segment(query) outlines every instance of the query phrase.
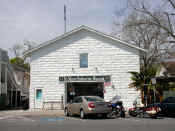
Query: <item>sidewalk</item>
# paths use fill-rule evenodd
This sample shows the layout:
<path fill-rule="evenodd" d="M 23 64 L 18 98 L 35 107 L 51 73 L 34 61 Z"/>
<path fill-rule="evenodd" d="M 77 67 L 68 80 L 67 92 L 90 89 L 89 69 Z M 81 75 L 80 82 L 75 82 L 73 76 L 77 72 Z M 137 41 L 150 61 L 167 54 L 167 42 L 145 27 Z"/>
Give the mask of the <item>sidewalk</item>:
<path fill-rule="evenodd" d="M 0 111 L 0 117 L 9 116 L 56 116 L 56 117 L 60 116 L 64 116 L 64 111 L 62 110 L 8 110 L 4 111 Z"/>

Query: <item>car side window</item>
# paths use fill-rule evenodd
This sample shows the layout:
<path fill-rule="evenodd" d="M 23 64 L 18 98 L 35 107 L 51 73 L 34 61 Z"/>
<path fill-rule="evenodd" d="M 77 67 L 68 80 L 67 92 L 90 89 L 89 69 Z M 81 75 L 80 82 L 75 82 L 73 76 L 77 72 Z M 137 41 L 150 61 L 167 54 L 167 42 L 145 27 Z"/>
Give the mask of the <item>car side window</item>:
<path fill-rule="evenodd" d="M 168 99 L 166 99 L 161 102 L 163 103 L 168 103 Z"/>
<path fill-rule="evenodd" d="M 173 103 L 175 103 L 175 97 L 173 97 L 172 100 Z"/>
<path fill-rule="evenodd" d="M 82 98 L 80 97 L 77 99 L 77 103 L 81 103 L 82 102 Z"/>
<path fill-rule="evenodd" d="M 73 101 L 73 103 L 81 103 L 82 102 L 82 98 L 80 97 L 76 97 Z"/>
<path fill-rule="evenodd" d="M 73 103 L 78 103 L 76 102 L 78 98 L 78 97 L 76 97 L 73 99 Z"/>
<path fill-rule="evenodd" d="M 169 98 L 167 98 L 162 102 L 165 103 L 169 103 Z"/>
<path fill-rule="evenodd" d="M 170 102 L 168 103 L 175 103 L 175 97 L 170 97 Z"/>
<path fill-rule="evenodd" d="M 173 97 L 169 97 L 167 98 L 162 102 L 165 103 L 174 103 L 175 102 Z"/>

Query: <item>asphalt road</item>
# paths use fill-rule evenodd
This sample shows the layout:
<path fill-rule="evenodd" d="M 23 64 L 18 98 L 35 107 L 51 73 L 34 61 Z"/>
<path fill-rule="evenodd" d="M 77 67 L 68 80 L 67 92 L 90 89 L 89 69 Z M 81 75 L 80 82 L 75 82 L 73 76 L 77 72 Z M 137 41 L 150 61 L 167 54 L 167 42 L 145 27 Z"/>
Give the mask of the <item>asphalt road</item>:
<path fill-rule="evenodd" d="M 62 117 L 53 117 L 31 116 L 33 117 L 25 116 L 7 116 L 3 117 L 0 117 L 0 131 L 94 131 L 92 130 L 99 131 L 113 131 L 111 130 L 118 131 L 175 131 L 175 118 L 160 118 L 156 119 L 146 118 L 122 118 L 112 119 L 94 118 L 90 118 L 83 120 L 82 120 L 77 117 L 68 117 L 70 118 Z"/>

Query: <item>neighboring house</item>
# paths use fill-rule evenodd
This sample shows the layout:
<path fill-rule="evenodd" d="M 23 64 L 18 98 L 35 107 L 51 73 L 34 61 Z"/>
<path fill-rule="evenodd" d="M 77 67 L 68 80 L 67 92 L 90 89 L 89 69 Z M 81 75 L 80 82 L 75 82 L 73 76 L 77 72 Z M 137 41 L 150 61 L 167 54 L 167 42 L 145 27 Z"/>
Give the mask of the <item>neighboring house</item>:
<path fill-rule="evenodd" d="M 144 49 L 131 45 L 116 38 L 105 34 L 95 30 L 86 26 L 80 26 L 80 27 L 66 33 L 61 36 L 49 41 L 42 44 L 37 47 L 27 51 L 24 55 L 26 57 L 30 57 L 30 83 L 30 109 L 40 108 L 62 109 L 63 103 L 65 104 L 71 100 L 73 96 L 80 95 L 98 95 L 102 97 L 107 101 L 110 101 L 114 96 L 119 96 L 123 103 L 126 108 L 133 106 L 133 102 L 140 94 L 140 92 L 133 89 L 127 87 L 132 82 L 130 78 L 131 76 L 130 71 L 140 71 L 140 53 L 146 53 Z"/>
<path fill-rule="evenodd" d="M 159 70 L 157 72 L 156 76 L 159 77 L 175 77 L 175 45 L 172 45 L 170 50 L 169 48 L 169 50 L 167 56 L 168 57 L 161 60 Z"/>
<path fill-rule="evenodd" d="M 156 77 L 159 78 L 168 78 L 175 77 L 175 58 L 168 58 L 170 59 L 165 59 L 161 61 L 160 65 L 156 74 Z"/>
<path fill-rule="evenodd" d="M 4 107 L 8 104 L 7 93 L 7 60 L 6 55 L 7 57 L 7 52 L 1 49 L 0 50 L 0 109 L 6 108 Z"/>
<path fill-rule="evenodd" d="M 162 77 L 160 76 L 165 77 L 175 77 L 175 58 L 173 59 L 166 59 L 161 61 L 161 67 L 160 72 L 158 72 L 157 76 L 158 76 Z"/>
<path fill-rule="evenodd" d="M 163 86 L 163 84 L 165 85 L 164 90 L 162 96 L 163 94 L 163 98 L 165 98 L 169 96 L 175 96 L 175 58 L 170 58 L 162 60 L 158 71 L 157 70 L 156 79 L 157 83 L 161 83 Z M 167 86 L 169 83 L 169 88 L 167 88 Z"/>
<path fill-rule="evenodd" d="M 0 87 L 0 109 L 13 108 L 20 107 L 21 105 L 22 98 L 24 98 L 24 95 L 26 100 L 28 98 L 29 90 L 29 77 L 27 77 L 27 80 L 24 80 L 24 74 L 26 74 L 26 70 L 25 70 L 13 65 L 12 67 L 11 63 L 10 65 L 9 58 L 7 53 L 8 52 L 1 49 L 0 50 Z M 27 76 L 29 76 L 29 73 L 27 73 Z"/>
<path fill-rule="evenodd" d="M 29 92 L 30 82 L 30 78 L 29 71 L 26 69 L 18 66 L 14 64 L 12 64 L 12 68 L 13 66 L 16 81 L 20 89 L 20 98 L 21 100 L 20 99 L 21 103 L 23 100 L 29 99 Z"/>

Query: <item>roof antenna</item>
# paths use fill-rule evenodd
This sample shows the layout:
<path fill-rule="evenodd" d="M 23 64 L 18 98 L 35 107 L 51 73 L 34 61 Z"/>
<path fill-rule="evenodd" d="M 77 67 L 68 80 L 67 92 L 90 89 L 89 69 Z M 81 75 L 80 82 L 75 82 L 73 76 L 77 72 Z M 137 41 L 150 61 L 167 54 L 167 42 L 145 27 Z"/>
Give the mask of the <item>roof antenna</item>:
<path fill-rule="evenodd" d="M 67 24 L 66 19 L 66 5 L 64 3 L 64 33 L 66 33 L 66 22 Z"/>

